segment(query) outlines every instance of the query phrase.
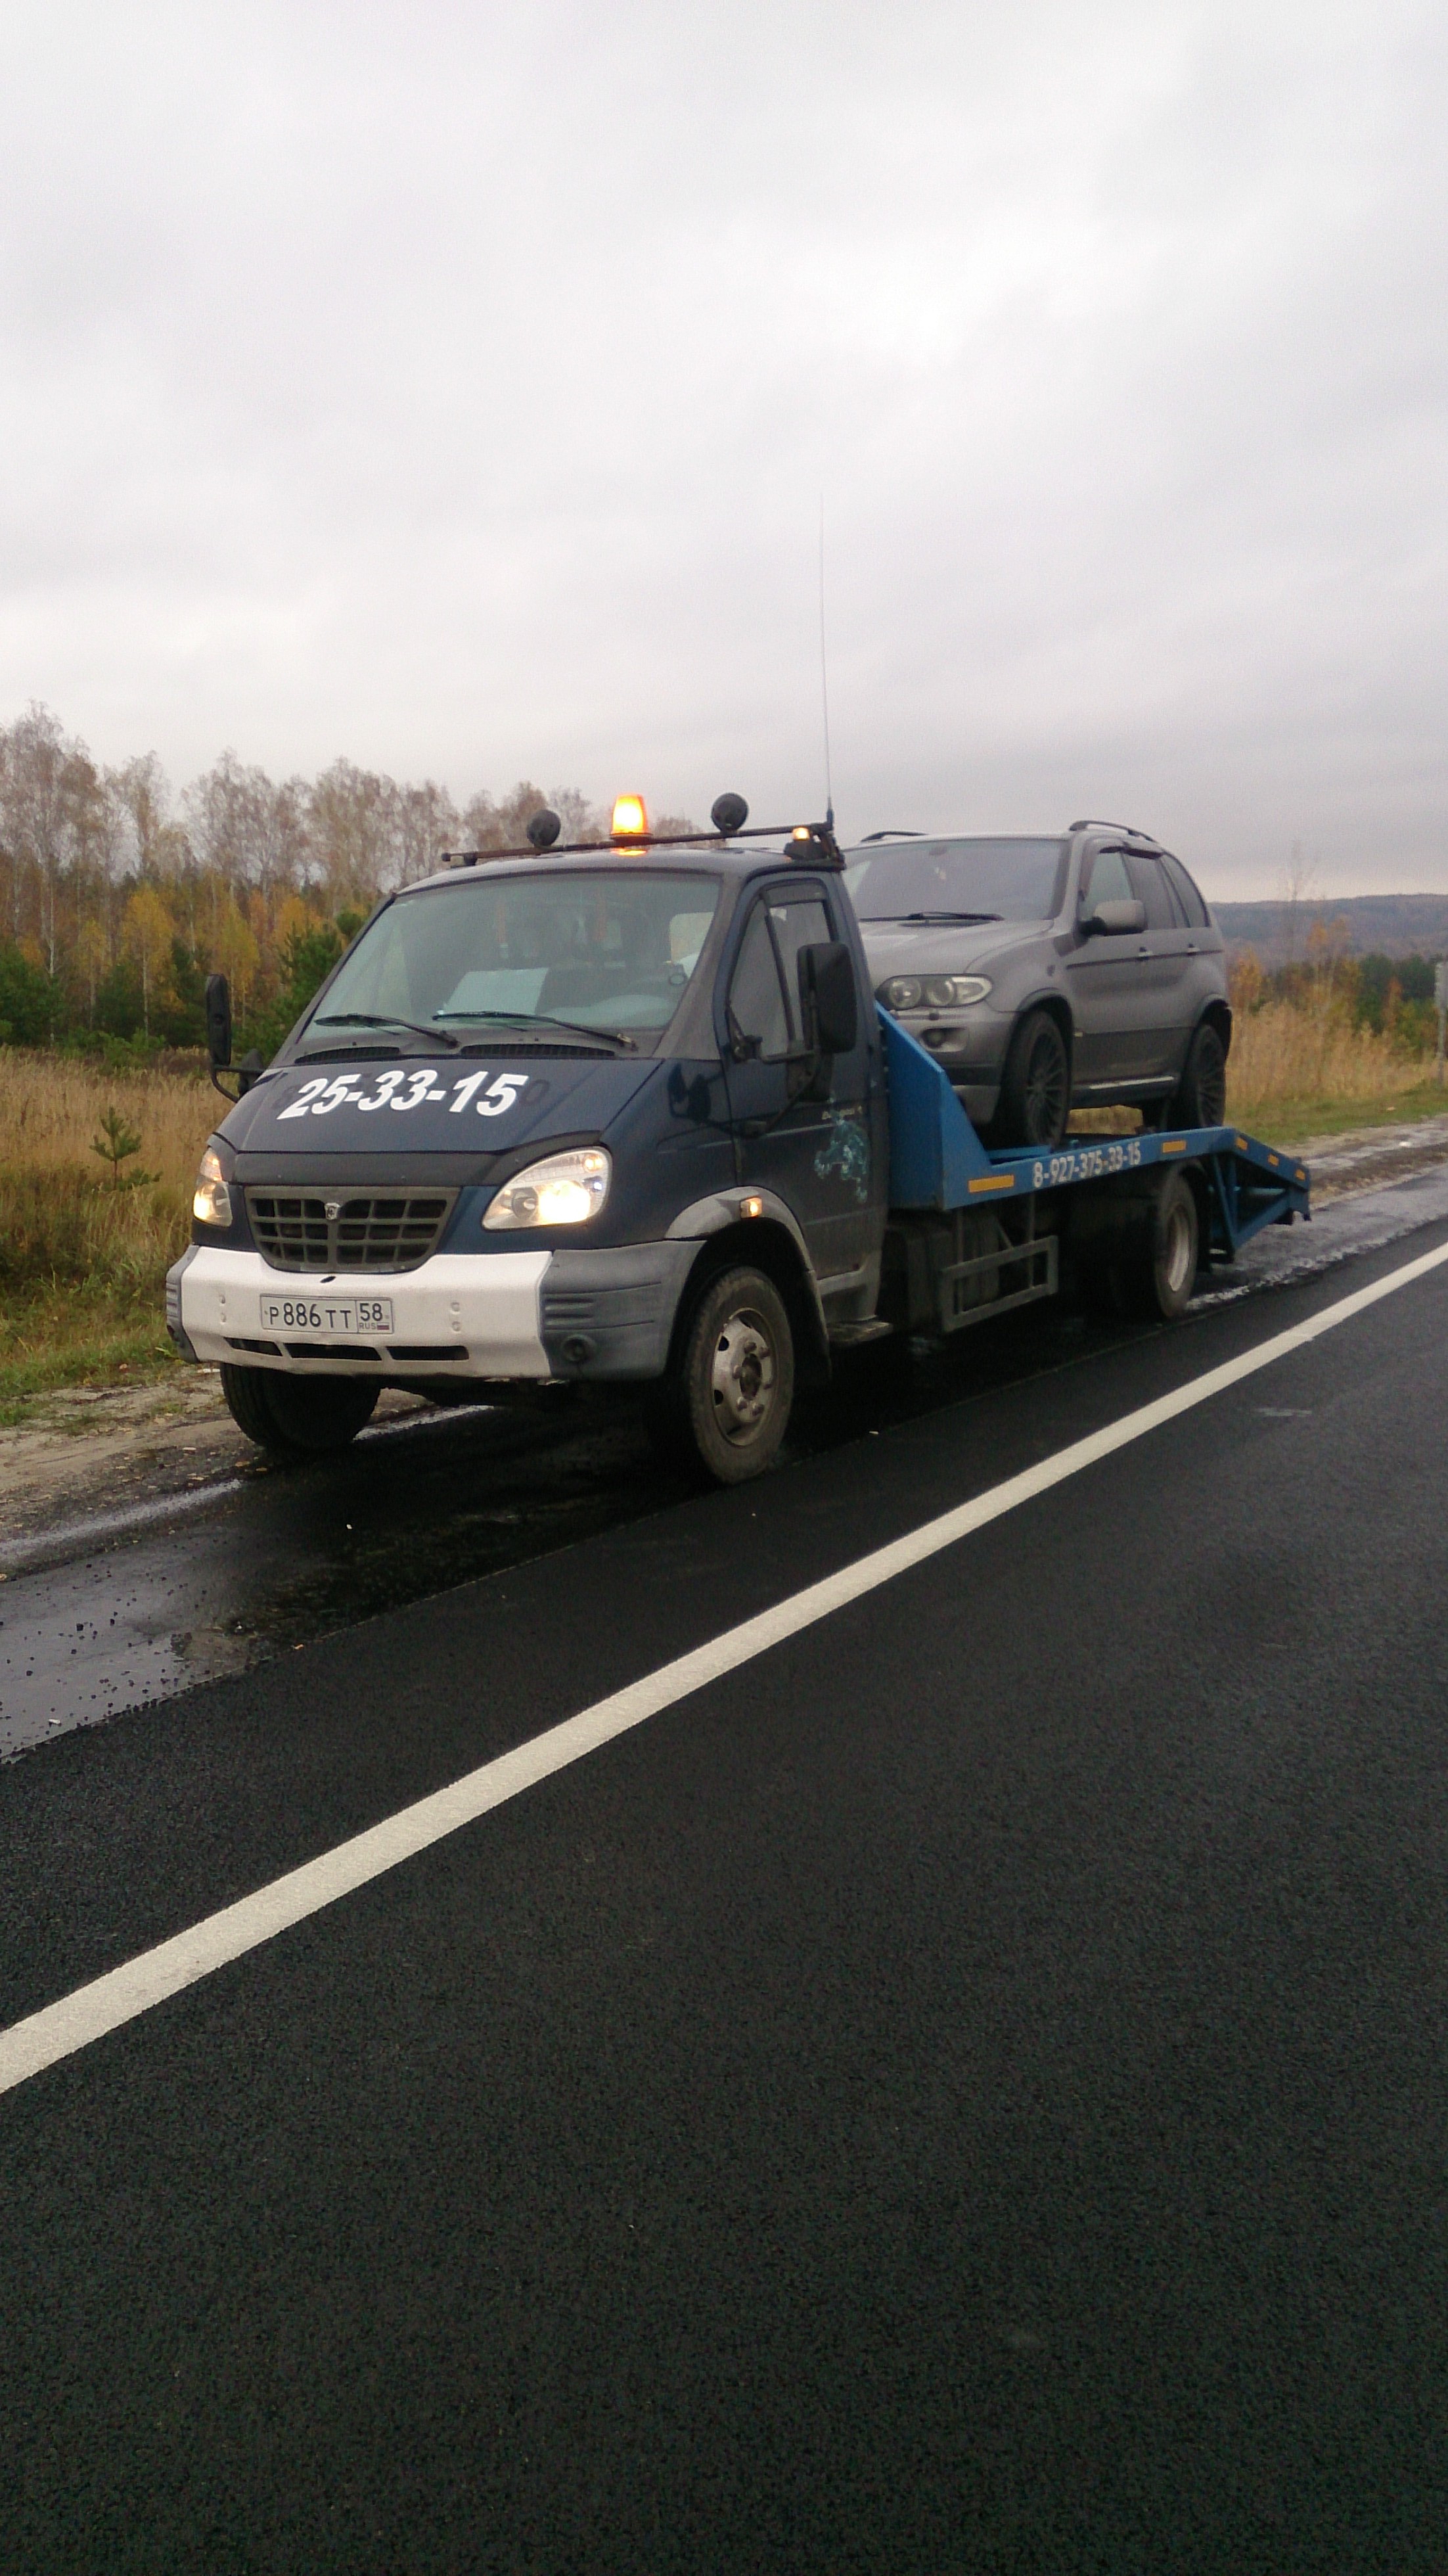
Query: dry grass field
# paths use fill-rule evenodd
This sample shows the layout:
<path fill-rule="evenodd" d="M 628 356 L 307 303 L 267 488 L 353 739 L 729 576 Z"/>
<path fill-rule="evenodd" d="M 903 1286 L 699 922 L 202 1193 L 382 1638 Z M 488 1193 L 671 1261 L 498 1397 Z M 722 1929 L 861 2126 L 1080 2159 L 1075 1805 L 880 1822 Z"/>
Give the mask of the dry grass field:
<path fill-rule="evenodd" d="M 19 1418 L 30 1398 L 57 1386 L 153 1377 L 173 1364 L 160 1309 L 164 1271 L 188 1239 L 190 1195 L 201 1147 L 223 1110 L 201 1070 L 105 1074 L 67 1057 L 0 1048 L 0 1422 Z M 1254 1131 L 1284 1141 L 1443 1107 L 1445 1095 L 1432 1087 L 1432 1058 L 1402 1052 L 1388 1036 L 1355 1027 L 1345 1013 L 1274 1000 L 1240 1015 L 1230 1061 L 1229 1115 Z M 155 1176 L 117 1188 L 91 1144 L 111 1108 L 141 1140 L 121 1170 Z M 1119 1125 L 1119 1114 L 1101 1111 L 1073 1123 L 1097 1128 Z"/>
<path fill-rule="evenodd" d="M 1286 1142 L 1307 1134 L 1322 1134 L 1381 1116 L 1444 1106 L 1444 1095 L 1432 1088 L 1433 1058 L 1400 1049 L 1389 1036 L 1356 1025 L 1345 1015 L 1273 1000 L 1254 1012 L 1239 1013 L 1229 1062 L 1229 1114 L 1243 1125 Z"/>
<path fill-rule="evenodd" d="M 222 1108 L 201 1073 L 101 1073 L 65 1057 L 0 1048 L 0 1421 L 16 1419 L 28 1398 L 55 1386 L 153 1375 L 171 1364 L 159 1303 L 164 1270 L 189 1237 L 189 1201 L 199 1153 Z M 119 1188 L 91 1144 L 111 1108 L 140 1139 L 139 1150 L 122 1164 Z M 124 1182 L 127 1172 L 157 1176 L 135 1185 Z"/>

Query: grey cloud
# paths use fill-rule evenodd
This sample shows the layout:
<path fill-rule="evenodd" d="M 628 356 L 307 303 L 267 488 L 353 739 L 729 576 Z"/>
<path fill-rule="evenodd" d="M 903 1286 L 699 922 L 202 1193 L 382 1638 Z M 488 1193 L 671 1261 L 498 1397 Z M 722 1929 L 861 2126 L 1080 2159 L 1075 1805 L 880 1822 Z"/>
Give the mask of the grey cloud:
<path fill-rule="evenodd" d="M 1113 810 L 1169 834 L 1221 894 L 1270 891 L 1295 839 L 1339 888 L 1448 884 L 1445 755 L 1444 35 L 1428 6 L 1098 5 L 567 6 L 82 7 L 53 2 L 6 13 L 0 312 L 0 715 L 38 694 L 110 760 L 153 745 L 181 777 L 229 743 L 281 773 L 336 756 L 454 785 L 540 774 L 699 811 L 726 781 L 786 814 L 820 801 L 815 525 L 825 495 L 837 799 L 843 821 L 1028 827 Z"/>

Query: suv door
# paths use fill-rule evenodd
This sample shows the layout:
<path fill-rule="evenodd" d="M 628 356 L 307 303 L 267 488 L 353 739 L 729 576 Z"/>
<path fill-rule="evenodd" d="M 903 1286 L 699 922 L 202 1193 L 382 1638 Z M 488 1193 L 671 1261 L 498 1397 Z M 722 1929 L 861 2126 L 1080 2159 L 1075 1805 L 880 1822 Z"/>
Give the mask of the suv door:
<path fill-rule="evenodd" d="M 1136 944 L 1141 953 L 1140 988 L 1139 1060 L 1136 1069 L 1141 1076 L 1173 1075 L 1180 1070 L 1191 1013 L 1187 978 L 1194 942 L 1161 860 L 1150 853 L 1133 850 L 1124 855 L 1133 887 L 1147 911 L 1147 930 Z"/>
<path fill-rule="evenodd" d="M 1119 848 L 1105 847 L 1088 853 L 1083 864 L 1077 910 L 1077 944 L 1066 957 L 1065 970 L 1073 1018 L 1073 1090 L 1132 1079 L 1139 1074 L 1143 1044 L 1145 939 L 1141 933 L 1082 935 L 1080 927 L 1100 902 L 1141 900 L 1127 870 L 1125 855 Z"/>
<path fill-rule="evenodd" d="M 797 963 L 801 948 L 838 937 L 821 884 L 791 879 L 766 884 L 750 907 L 726 982 L 724 1052 L 740 1182 L 774 1192 L 796 1215 L 820 1283 L 857 1274 L 876 1249 L 880 1228 L 871 1171 L 866 1010 L 855 1049 L 847 1056 L 818 1060 L 806 1052 Z"/>

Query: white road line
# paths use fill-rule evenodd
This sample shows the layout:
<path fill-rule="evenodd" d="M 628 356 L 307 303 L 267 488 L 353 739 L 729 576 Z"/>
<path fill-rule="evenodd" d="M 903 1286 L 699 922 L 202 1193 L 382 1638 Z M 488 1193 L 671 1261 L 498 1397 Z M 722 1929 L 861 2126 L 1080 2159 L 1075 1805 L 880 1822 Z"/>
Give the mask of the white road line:
<path fill-rule="evenodd" d="M 9 2090 L 395 1867 L 582 1757 L 1036 1497 L 1352 1319 L 1448 1262 L 1446 1243 L 1299 1324 L 1127 1415 L 730 1630 L 115 1969 L 0 2033 L 0 2093 Z"/>

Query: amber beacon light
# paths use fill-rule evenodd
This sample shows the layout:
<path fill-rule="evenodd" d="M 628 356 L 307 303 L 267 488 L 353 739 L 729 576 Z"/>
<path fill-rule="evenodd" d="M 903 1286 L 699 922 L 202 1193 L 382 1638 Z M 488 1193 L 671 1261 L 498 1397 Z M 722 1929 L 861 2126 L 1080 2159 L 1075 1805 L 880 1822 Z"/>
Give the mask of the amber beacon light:
<path fill-rule="evenodd" d="M 612 811 L 611 836 L 614 841 L 626 842 L 643 839 L 648 833 L 649 827 L 646 807 L 643 797 L 636 795 L 621 795 L 614 800 Z"/>

